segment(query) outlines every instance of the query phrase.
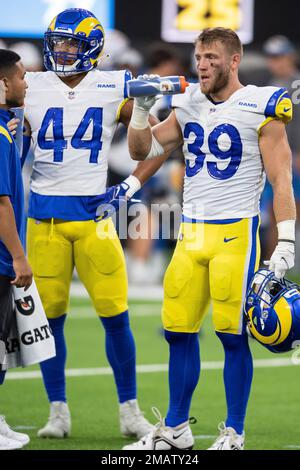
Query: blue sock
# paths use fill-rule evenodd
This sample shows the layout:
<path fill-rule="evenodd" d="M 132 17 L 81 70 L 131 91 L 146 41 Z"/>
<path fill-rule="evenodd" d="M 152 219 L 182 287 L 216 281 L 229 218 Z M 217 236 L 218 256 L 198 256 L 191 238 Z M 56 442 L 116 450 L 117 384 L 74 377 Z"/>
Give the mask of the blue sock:
<path fill-rule="evenodd" d="M 120 404 L 128 400 L 136 399 L 136 359 L 134 339 L 130 328 L 128 310 L 116 316 L 110 317 L 100 317 L 106 333 L 106 352 L 109 363 L 113 370 L 118 395 Z"/>
<path fill-rule="evenodd" d="M 165 420 L 166 426 L 174 427 L 188 420 L 189 416 L 189 412 L 192 396 L 198 382 L 200 374 L 200 357 L 198 333 L 182 333 L 172 332 L 165 330 L 165 337 L 169 344 L 169 390 L 170 394 L 169 409 Z"/>
<path fill-rule="evenodd" d="M 225 354 L 224 378 L 227 406 L 227 413 L 226 426 L 234 428 L 238 434 L 242 434 L 244 427 L 244 423 L 247 405 L 250 393 L 253 374 L 253 365 L 251 352 L 248 343 L 248 338 L 246 334 L 238 335 L 217 332 L 217 335 L 220 339 L 223 345 Z"/>
<path fill-rule="evenodd" d="M 6 371 L 0 371 L 0 384 L 1 386 L 4 382 L 5 377 L 6 373 Z"/>
<path fill-rule="evenodd" d="M 67 353 L 64 335 L 64 323 L 67 315 L 63 315 L 54 319 L 49 319 L 49 325 L 52 330 L 54 336 L 56 349 L 56 356 L 48 360 L 41 362 L 40 366 L 43 377 L 44 384 L 47 392 L 48 398 L 50 402 L 57 401 L 61 401 L 66 402 L 65 366 Z"/>

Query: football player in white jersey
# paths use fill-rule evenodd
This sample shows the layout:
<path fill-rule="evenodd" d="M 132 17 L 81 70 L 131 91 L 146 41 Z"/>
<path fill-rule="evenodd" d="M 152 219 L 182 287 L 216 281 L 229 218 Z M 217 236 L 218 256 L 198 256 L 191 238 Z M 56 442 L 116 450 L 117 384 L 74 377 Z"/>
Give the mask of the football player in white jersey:
<path fill-rule="evenodd" d="M 51 23 L 45 35 L 44 59 L 47 72 L 27 73 L 28 90 L 25 104 L 26 132 L 24 156 L 31 139 L 34 152 L 34 160 L 30 194 L 27 239 L 28 254 L 40 295 L 54 335 L 56 344 L 57 357 L 41 364 L 43 378 L 50 404 L 50 417 L 45 427 L 38 431 L 38 436 L 60 438 L 70 435 L 71 421 L 66 397 L 65 378 L 66 347 L 64 337 L 64 324 L 68 308 L 70 283 L 75 265 L 80 279 L 86 287 L 105 329 L 107 357 L 113 370 L 120 404 L 120 427 L 123 435 L 134 435 L 140 437 L 153 428 L 144 417 L 139 408 L 136 396 L 135 346 L 129 324 L 127 300 L 127 280 L 124 255 L 111 219 L 95 223 L 94 214 L 90 208 L 106 190 L 107 162 L 112 138 L 119 120 L 128 126 L 132 110 L 132 101 L 127 100 L 126 81 L 132 76 L 127 71 L 103 72 L 96 68 L 104 43 L 104 31 L 99 21 L 91 12 L 81 9 L 68 9 L 56 16 Z M 118 194 L 130 198 L 135 191 L 139 189 L 145 178 L 154 173 L 161 163 L 141 166 L 118 188 Z M 110 199 L 117 204 L 112 190 Z"/>
<path fill-rule="evenodd" d="M 189 410 L 192 396 L 199 379 L 200 363 L 198 333 L 210 301 L 212 305 L 214 327 L 225 351 L 224 378 L 227 406 L 227 420 L 219 426 L 220 434 L 210 450 L 242 450 L 244 446 L 244 422 L 252 379 L 253 365 L 243 318 L 243 302 L 249 281 L 259 265 L 260 252 L 258 231 L 259 225 L 259 201 L 266 174 L 274 190 L 274 209 L 278 230 L 278 243 L 268 265 L 279 279 L 294 265 L 295 222 L 296 214 L 291 179 L 291 153 L 286 134 L 285 126 L 292 117 L 292 104 L 286 88 L 243 86 L 237 77 L 242 54 L 242 45 L 236 33 L 230 29 L 214 28 L 202 31 L 195 42 L 195 55 L 200 84 L 191 84 L 184 95 L 179 95 L 173 98 L 173 111 L 167 120 L 151 128 L 148 124 L 148 113 L 154 101 L 153 97 L 135 99 L 129 131 L 129 146 L 132 157 L 137 160 L 155 158 L 182 145 L 186 162 L 182 223 L 176 248 L 164 279 L 163 324 L 170 351 L 169 368 L 170 401 L 167 415 L 154 430 L 138 442 L 124 448 L 130 450 L 149 449 L 192 448 L 194 440 L 189 424 Z"/>

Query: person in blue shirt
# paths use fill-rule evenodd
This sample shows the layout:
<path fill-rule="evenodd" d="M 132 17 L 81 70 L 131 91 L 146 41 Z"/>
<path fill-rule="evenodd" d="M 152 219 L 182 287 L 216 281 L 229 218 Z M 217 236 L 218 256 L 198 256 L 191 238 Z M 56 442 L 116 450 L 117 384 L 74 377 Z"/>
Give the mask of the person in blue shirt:
<path fill-rule="evenodd" d="M 13 306 L 12 291 L 13 285 L 27 289 L 32 284 L 32 272 L 24 253 L 25 239 L 24 193 L 21 172 L 20 156 L 13 137 L 9 130 L 7 125 L 14 115 L 8 109 L 23 106 L 27 85 L 25 81 L 25 69 L 21 62 L 19 55 L 11 51 L 0 49 L 0 386 L 4 382 L 5 374 L 1 366 L 4 362 L 5 350 L 5 342 L 8 337 L 13 317 Z M 14 432 L 7 424 L 4 417 L 0 415 L 0 450 L 19 449 L 29 442 L 29 437 L 25 434 Z"/>

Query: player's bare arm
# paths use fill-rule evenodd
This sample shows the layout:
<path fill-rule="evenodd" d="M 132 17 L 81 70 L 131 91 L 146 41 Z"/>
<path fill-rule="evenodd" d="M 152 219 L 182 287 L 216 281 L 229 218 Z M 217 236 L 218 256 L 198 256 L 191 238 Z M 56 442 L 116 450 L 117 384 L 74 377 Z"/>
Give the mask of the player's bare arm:
<path fill-rule="evenodd" d="M 267 177 L 272 186 L 274 194 L 274 202 L 273 200 L 275 218 L 277 223 L 287 220 L 296 220 L 296 212 L 295 203 L 292 186 L 292 156 L 290 147 L 288 142 L 284 122 L 277 120 L 273 120 L 265 126 L 262 129 L 259 141 L 260 148 Z"/>
<path fill-rule="evenodd" d="M 129 149 L 131 156 L 134 160 L 144 160 L 148 157 L 149 158 L 157 157 L 164 152 L 168 153 L 174 150 L 181 145 L 183 141 L 181 129 L 177 121 L 175 112 L 173 111 L 167 119 L 151 128 L 148 125 L 144 128 L 137 128 L 134 119 L 134 113 L 129 127 L 128 138 Z"/>
<path fill-rule="evenodd" d="M 273 206 L 278 232 L 278 243 L 271 257 L 270 261 L 266 262 L 270 270 L 275 272 L 275 276 L 279 278 L 283 277 L 286 271 L 294 266 L 295 256 L 295 231 L 296 209 L 292 186 L 292 156 L 287 137 L 284 122 L 277 120 L 273 120 L 262 128 L 259 143 L 260 148 L 266 173 L 273 189 Z"/>
<path fill-rule="evenodd" d="M 135 176 L 140 182 L 142 186 L 150 177 L 154 175 L 168 158 L 170 153 L 166 151 L 166 153 L 152 160 L 140 162 L 137 166 L 135 170 L 131 175 Z M 132 114 L 133 106 L 133 100 L 128 100 L 122 108 L 120 115 L 120 121 L 127 127 L 129 126 Z M 150 114 L 148 120 L 150 127 L 160 124 L 160 121 L 154 116 Z"/>

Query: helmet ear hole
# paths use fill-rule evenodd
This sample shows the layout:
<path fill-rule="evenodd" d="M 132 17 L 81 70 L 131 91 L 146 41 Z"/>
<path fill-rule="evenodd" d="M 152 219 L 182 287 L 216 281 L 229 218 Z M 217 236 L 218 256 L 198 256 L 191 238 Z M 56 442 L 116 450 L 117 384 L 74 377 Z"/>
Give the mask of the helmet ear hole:
<path fill-rule="evenodd" d="M 275 297 L 276 296 L 283 290 L 282 284 L 281 286 L 278 282 L 273 282 L 271 286 L 270 287 L 270 295 Z"/>

